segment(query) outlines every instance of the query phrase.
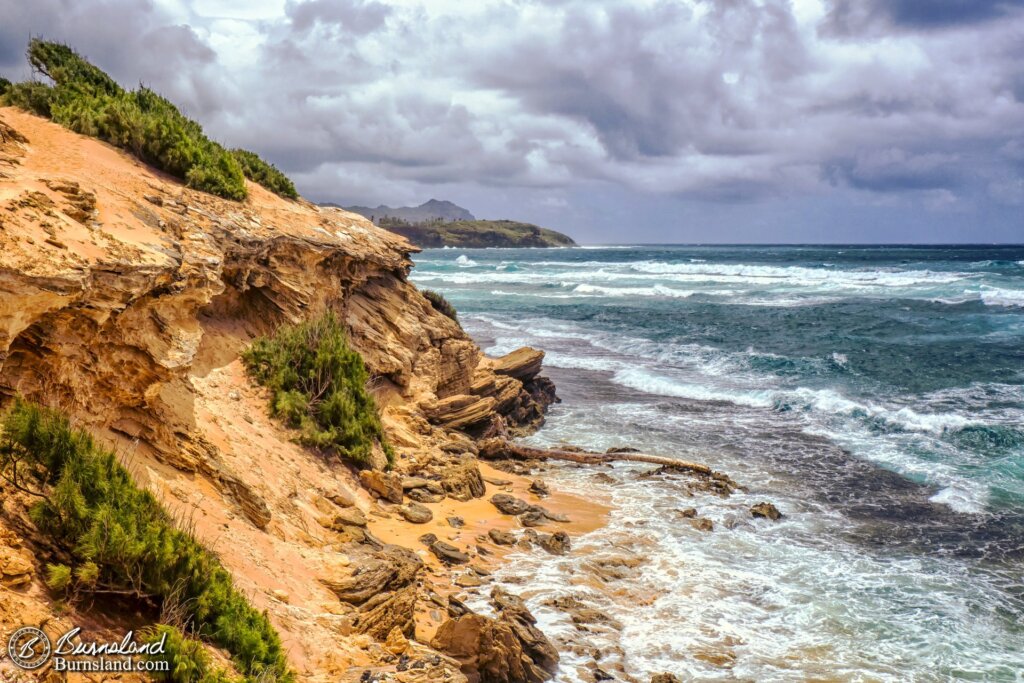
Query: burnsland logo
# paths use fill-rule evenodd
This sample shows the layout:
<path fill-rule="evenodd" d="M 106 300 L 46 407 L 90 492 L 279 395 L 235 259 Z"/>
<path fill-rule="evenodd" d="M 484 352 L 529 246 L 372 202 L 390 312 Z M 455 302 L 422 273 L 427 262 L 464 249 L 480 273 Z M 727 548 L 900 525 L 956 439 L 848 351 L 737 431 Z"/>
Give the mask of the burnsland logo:
<path fill-rule="evenodd" d="M 103 643 L 80 639 L 81 628 L 76 627 L 65 633 L 53 645 L 48 636 L 39 628 L 27 626 L 18 629 L 8 638 L 7 655 L 15 666 L 27 671 L 39 669 L 52 660 L 52 670 L 59 672 L 148 672 L 169 671 L 169 661 L 150 659 L 165 653 L 167 633 L 162 633 L 159 639 L 144 643 L 137 642 L 133 631 L 128 631 L 120 642 Z"/>
<path fill-rule="evenodd" d="M 13 663 L 24 670 L 35 670 L 42 666 L 49 660 L 52 648 L 48 636 L 40 629 L 32 627 L 23 627 L 14 632 L 8 640 L 7 653 Z"/>

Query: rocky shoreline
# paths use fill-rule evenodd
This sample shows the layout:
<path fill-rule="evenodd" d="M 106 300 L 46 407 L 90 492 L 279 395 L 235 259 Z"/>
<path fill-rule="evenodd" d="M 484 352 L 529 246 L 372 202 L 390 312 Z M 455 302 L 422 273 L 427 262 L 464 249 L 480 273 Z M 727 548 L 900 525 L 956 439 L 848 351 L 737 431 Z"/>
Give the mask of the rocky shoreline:
<path fill-rule="evenodd" d="M 554 384 L 542 374 L 544 352 L 524 347 L 499 358 L 487 358 L 456 322 L 439 313 L 408 280 L 412 245 L 353 214 L 278 197 L 251 183 L 245 202 L 228 201 L 188 189 L 118 150 L 26 113 L 0 108 L 0 405 L 18 396 L 58 409 L 115 451 L 138 487 L 146 489 L 221 562 L 238 588 L 277 630 L 297 681 L 428 681 L 539 682 L 552 677 L 562 647 L 585 648 L 589 629 L 616 627 L 584 604 L 557 602 L 580 625 L 577 641 L 552 644 L 522 600 L 495 579 L 513 552 L 536 551 L 557 562 L 576 558 L 575 542 L 606 524 L 609 506 L 555 490 L 539 476 L 546 463 L 496 455 L 483 444 L 508 443 L 539 428 L 556 397 Z M 398 456 L 389 472 L 382 452 L 361 473 L 338 457 L 297 444 L 294 432 L 268 414 L 268 393 L 250 379 L 238 356 L 255 338 L 328 308 L 339 315 L 351 345 L 364 359 L 387 440 Z M 32 498 L 4 483 L 0 500 L 0 632 L 35 623 L 55 637 L 77 625 L 90 637 L 118 640 L 127 628 L 142 628 L 162 620 L 161 604 L 58 594 L 46 586 L 46 567 L 67 552 L 47 542 L 28 514 Z M 587 677 L 636 680 L 595 653 Z M 723 480 L 691 470 L 655 474 L 684 477 L 695 487 L 723 488 Z M 609 581 L 637 567 L 629 558 L 596 567 Z M 230 656 L 204 643 L 212 658 L 230 671 Z M 26 679 L 64 680 L 45 667 Z M 706 524 L 694 510 L 680 512 L 694 527 Z M 109 680 L 140 680 L 126 673 Z"/>

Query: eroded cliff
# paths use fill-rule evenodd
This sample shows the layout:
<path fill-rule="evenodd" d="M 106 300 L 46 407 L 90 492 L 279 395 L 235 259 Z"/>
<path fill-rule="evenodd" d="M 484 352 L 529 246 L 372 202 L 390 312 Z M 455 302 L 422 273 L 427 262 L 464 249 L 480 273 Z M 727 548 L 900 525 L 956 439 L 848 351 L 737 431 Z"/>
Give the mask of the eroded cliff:
<path fill-rule="evenodd" d="M 402 638 L 427 639 L 446 616 L 423 606 L 424 574 L 442 575 L 439 559 L 388 544 L 416 545 L 415 535 L 400 530 L 396 512 L 375 501 L 390 486 L 434 497 L 446 512 L 477 495 L 474 437 L 511 433 L 537 426 L 555 393 L 539 373 L 543 354 L 528 349 L 498 360 L 487 359 L 454 321 L 438 313 L 407 280 L 412 245 L 355 214 L 275 196 L 250 182 L 248 200 L 235 203 L 188 189 L 116 149 L 20 111 L 0 108 L 0 399 L 20 395 L 60 409 L 118 449 L 135 478 L 192 527 L 197 537 L 216 552 L 257 606 L 268 610 L 301 680 L 335 679 L 357 667 L 385 665 L 400 653 L 425 663 L 405 676 L 410 680 L 459 679 L 457 663 Z M 327 308 L 337 311 L 369 369 L 388 438 L 399 453 L 397 474 L 374 474 L 365 491 L 349 466 L 294 444 L 291 433 L 267 415 L 265 392 L 250 382 L 237 356 L 254 337 Z M 32 541 L 32 527 L 16 497 L 7 492 L 0 521 L 5 557 L 19 557 L 19 592 L 0 595 L 0 626 L 36 619 L 52 608 L 53 598 L 38 578 L 49 549 Z M 425 475 L 430 485 L 402 479 L 402 473 Z M 416 532 L 443 529 L 439 519 Z"/>

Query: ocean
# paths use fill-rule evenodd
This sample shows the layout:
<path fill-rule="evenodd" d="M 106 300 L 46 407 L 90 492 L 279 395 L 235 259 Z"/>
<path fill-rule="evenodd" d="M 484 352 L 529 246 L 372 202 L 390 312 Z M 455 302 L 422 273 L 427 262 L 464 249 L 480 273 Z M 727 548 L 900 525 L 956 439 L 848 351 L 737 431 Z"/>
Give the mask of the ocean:
<path fill-rule="evenodd" d="M 443 293 L 457 308 L 464 328 L 493 356 L 527 345 L 546 350 L 545 366 L 562 399 L 530 444 L 551 446 L 567 441 L 596 451 L 621 446 L 710 464 L 750 489 L 727 498 L 688 492 L 683 479 L 643 476 L 651 466 L 619 464 L 597 476 L 593 469 L 555 464 L 542 475 L 552 486 L 614 505 L 608 527 L 574 540 L 574 553 L 564 558 L 521 552 L 499 577 L 526 597 L 543 630 L 558 641 L 564 661 L 556 681 L 592 681 L 592 666 L 647 682 L 651 673 L 670 671 L 685 680 L 822 681 L 1024 681 L 1024 247 L 958 246 L 624 246 L 533 250 L 427 250 L 417 256 L 412 281 Z M 552 602 L 567 595 L 604 612 L 612 621 L 580 628 Z M 752 518 L 748 508 L 765 499 L 785 514 L 778 523 Z M 678 511 L 690 506 L 715 524 L 712 532 L 696 530 Z"/>

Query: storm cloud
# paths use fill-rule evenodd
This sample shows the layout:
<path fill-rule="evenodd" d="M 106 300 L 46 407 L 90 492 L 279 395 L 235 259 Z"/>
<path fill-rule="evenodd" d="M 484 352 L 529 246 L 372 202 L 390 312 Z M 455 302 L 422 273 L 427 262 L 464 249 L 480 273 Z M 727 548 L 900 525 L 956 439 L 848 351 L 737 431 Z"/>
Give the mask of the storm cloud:
<path fill-rule="evenodd" d="M 168 95 L 219 139 L 259 151 L 292 175 L 303 193 L 316 200 L 366 204 L 421 202 L 431 197 L 453 199 L 481 216 L 523 218 L 566 229 L 584 239 L 616 241 L 631 216 L 641 224 L 628 235 L 651 241 L 868 241 L 885 236 L 905 241 L 1024 241 L 1024 0 L 717 0 L 606 2 L 587 0 L 498 0 L 476 3 L 399 0 L 40 0 L 23 3 L 0 2 L 0 71 L 10 78 L 28 77 L 23 48 L 32 34 L 68 42 L 127 85 L 143 82 Z"/>

